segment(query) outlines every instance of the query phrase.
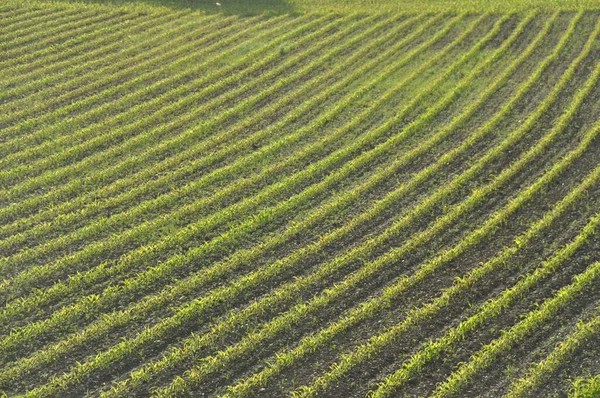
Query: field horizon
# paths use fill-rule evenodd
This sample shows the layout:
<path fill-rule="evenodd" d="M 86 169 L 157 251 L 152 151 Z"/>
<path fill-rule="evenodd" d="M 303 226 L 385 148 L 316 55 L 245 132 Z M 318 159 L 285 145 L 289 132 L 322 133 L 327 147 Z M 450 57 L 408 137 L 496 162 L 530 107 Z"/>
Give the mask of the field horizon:
<path fill-rule="evenodd" d="M 268 14 L 272 15 L 314 13 L 339 13 L 344 14 L 365 13 L 370 14 L 434 12 L 479 13 L 492 12 L 496 13 L 507 12 L 523 12 L 531 10 L 536 10 L 544 12 L 590 10 L 600 10 L 600 0 L 512 0 L 492 1 L 470 0 L 322 0 L 315 1 L 303 0 L 225 0 L 221 1 L 211 0 L 29 0 L 29 4 L 84 7 L 88 6 L 111 7 L 123 7 L 127 9 L 150 10 L 155 10 L 163 8 L 188 10 L 212 14 L 234 14 L 245 15 Z M 23 0 L 4 0 L 9 4 L 19 4 Z"/>

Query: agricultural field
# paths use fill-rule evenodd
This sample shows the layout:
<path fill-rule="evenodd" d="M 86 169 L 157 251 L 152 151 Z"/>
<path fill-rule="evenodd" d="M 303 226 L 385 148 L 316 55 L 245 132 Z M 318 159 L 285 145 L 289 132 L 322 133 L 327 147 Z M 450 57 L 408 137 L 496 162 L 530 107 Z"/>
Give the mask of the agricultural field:
<path fill-rule="evenodd" d="M 6 0 L 0 2 L 0 396 L 55 397 L 456 397 L 600 397 L 600 0 L 413 1 L 325 0 L 190 1 Z"/>

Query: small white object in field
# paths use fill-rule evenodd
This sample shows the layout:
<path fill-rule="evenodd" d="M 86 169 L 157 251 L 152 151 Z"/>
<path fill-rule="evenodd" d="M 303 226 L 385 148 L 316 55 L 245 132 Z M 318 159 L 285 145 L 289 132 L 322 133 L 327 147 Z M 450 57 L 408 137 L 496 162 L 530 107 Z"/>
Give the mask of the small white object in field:
<path fill-rule="evenodd" d="M 221 6 L 221 3 L 217 2 L 216 4 L 217 6 Z"/>

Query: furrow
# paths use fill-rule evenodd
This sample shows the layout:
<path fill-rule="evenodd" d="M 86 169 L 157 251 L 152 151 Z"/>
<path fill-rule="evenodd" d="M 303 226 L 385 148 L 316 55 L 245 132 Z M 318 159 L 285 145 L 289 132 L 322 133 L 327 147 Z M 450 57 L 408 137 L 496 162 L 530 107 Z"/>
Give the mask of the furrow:
<path fill-rule="evenodd" d="M 382 350 L 385 345 L 393 341 L 396 333 L 400 333 L 411 324 L 407 321 L 392 328 L 385 334 L 385 338 L 380 339 L 376 336 L 353 352 L 347 355 L 328 372 L 314 380 L 311 386 L 301 389 L 298 394 L 311 396 L 317 393 L 348 372 L 358 363 L 364 360 L 378 351 Z M 526 133 L 532 126 L 534 121 L 542 115 L 550 105 L 550 103 L 556 100 L 561 90 L 568 82 L 574 73 L 577 66 L 590 51 L 600 26 L 598 25 L 581 54 L 577 57 L 554 87 L 553 91 L 520 128 L 511 134 L 513 136 Z M 513 164 L 502 172 L 495 180 L 501 180 L 516 172 L 527 163 L 527 160 L 540 153 L 562 129 L 576 110 L 585 95 L 585 91 L 579 91 L 578 101 L 574 100 L 567 112 L 563 114 L 561 123 L 555 125 L 553 129 L 549 132 L 517 162 Z M 509 256 L 513 254 L 510 250 L 504 250 L 495 260 L 487 262 L 485 266 L 476 269 L 464 281 L 471 282 L 500 265 Z M 427 311 L 435 310 L 439 306 L 443 307 L 449 300 L 453 291 L 452 287 L 438 300 L 430 304 Z M 600 70 L 597 66 L 594 73 L 588 81 L 586 87 L 589 91 Z M 470 198 L 475 198 L 485 192 L 486 188 L 490 189 L 493 185 L 475 191 Z M 588 136 L 593 138 L 598 131 L 597 124 Z M 462 288 L 457 288 L 458 291 L 470 285 L 462 282 Z M 589 139 L 584 143 L 589 144 Z M 558 169 L 557 165 L 554 170 Z"/>
<path fill-rule="evenodd" d="M 120 215 L 134 220 L 142 222 L 144 218 L 140 218 L 140 214 L 136 214 L 129 212 L 124 212 Z M 58 242 L 63 241 L 67 242 L 71 235 L 75 238 L 79 238 L 81 235 L 80 229 L 72 234 L 64 235 L 59 238 Z M 344 48 L 343 44 L 338 46 L 335 46 L 331 49 L 328 57 L 334 56 L 336 51 L 338 51 Z M 333 35 L 330 40 L 326 40 L 323 45 L 336 43 L 337 35 Z M 55 241 L 50 241 L 45 244 L 45 247 L 56 248 L 56 244 L 57 240 L 53 240 Z M 306 72 L 310 71 L 310 69 L 314 64 L 318 64 L 321 60 L 315 60 L 315 62 L 310 64 L 306 66 Z M 100 226 L 105 227 L 101 224 L 99 225 L 92 225 L 87 228 L 89 230 Z M 28 255 L 34 253 L 40 250 L 29 250 Z M 14 264 L 15 266 L 14 258 L 15 257 L 6 260 Z M 172 199 L 176 195 L 172 194 L 168 196 L 170 196 L 172 202 Z M 118 221 L 122 225 L 126 225 L 128 224 L 123 224 L 123 220 Z M 301 86 L 296 89 L 301 90 L 305 88 Z M 116 221 L 116 217 L 111 217 L 111 222 L 112 220 Z M 144 209 L 146 213 L 148 210 L 148 205 Z M 295 80 L 296 76 L 295 75 L 290 78 Z M 38 249 L 43 250 L 43 247 L 39 247 Z M 331 72 L 335 73 L 335 69 Z M 93 233 L 93 234 L 97 235 L 97 232 Z M 318 37 L 318 30 L 316 34 Z M 275 88 L 276 90 L 277 86 L 276 84 Z M 137 161 L 141 161 L 138 158 Z"/>
<path fill-rule="evenodd" d="M 187 373 L 185 378 L 178 378 L 168 387 L 161 391 L 166 395 L 173 394 L 175 395 L 187 390 L 190 384 L 196 385 L 204 380 L 227 363 L 229 353 L 240 349 L 240 355 L 246 355 L 244 345 L 240 343 L 240 346 L 229 346 L 214 357 L 209 358 L 205 358 L 201 361 L 201 365 Z M 425 242 L 430 236 L 430 231 L 456 217 L 455 214 L 449 213 L 439 221 L 436 224 L 432 229 L 417 235 L 417 239 L 412 238 L 403 246 L 391 252 L 396 256 L 402 254 L 411 248 L 413 241 Z M 350 289 L 355 288 L 357 283 L 356 280 L 361 280 L 369 275 L 373 275 L 385 262 L 382 261 L 375 263 L 379 266 L 366 267 L 357 272 L 358 277 L 352 278 L 348 278 L 355 283 L 349 283 L 345 288 Z M 537 146 L 535 151 L 528 152 L 516 165 L 513 169 L 512 173 L 516 172 L 521 166 L 527 162 L 531 161 L 533 156 L 540 153 L 548 143 L 548 140 L 541 140 L 542 145 Z M 497 186 L 492 185 L 478 191 L 472 196 L 469 199 L 481 200 L 481 196 L 476 194 L 495 189 Z M 462 203 L 456 207 L 462 211 L 468 211 L 470 200 Z M 511 173 L 505 172 L 499 176 L 496 182 L 500 182 L 509 177 Z M 277 329 L 266 326 L 260 331 L 264 333 L 272 333 Z M 258 343 L 260 340 L 247 342 L 247 347 L 252 347 L 253 343 Z M 580 155 L 585 145 L 577 150 L 577 155 Z M 302 284 L 299 280 L 295 280 L 294 285 Z M 285 328 L 291 325 L 277 325 Z M 577 156 L 574 155 L 568 159 L 571 160 Z M 589 145 L 589 140 L 585 142 Z"/>
<path fill-rule="evenodd" d="M 74 152 L 73 146 L 78 148 L 103 137 L 101 126 L 108 127 L 118 125 L 150 105 L 163 102 L 166 96 L 184 83 L 191 84 L 197 83 L 187 79 L 203 67 L 223 58 L 238 48 L 242 44 L 235 41 L 242 39 L 244 35 L 263 30 L 255 39 L 271 34 L 269 28 L 286 18 L 280 17 L 259 21 L 262 17 L 252 17 L 236 22 L 236 17 L 228 17 L 197 31 L 188 32 L 186 44 L 177 46 L 141 63 L 145 66 L 151 66 L 157 63 L 161 66 L 136 75 L 120 84 L 113 84 L 113 76 L 105 77 L 100 87 L 91 95 L 43 115 L 42 120 L 48 119 L 58 121 L 58 117 L 78 113 L 75 117 L 40 129 L 29 135 L 22 133 L 0 145 L 5 156 L 1 163 L 3 169 L 0 173 L 3 179 L 8 178 L 7 187 L 22 180 L 18 178 L 9 185 L 11 175 L 23 167 L 19 162 L 26 160 L 33 166 L 38 165 L 48 168 L 58 167 L 54 163 L 63 157 L 62 152 L 51 154 L 55 151 Z M 191 61 L 202 61 L 193 68 L 183 70 L 173 75 L 167 70 Z M 103 102 L 121 92 L 125 93 L 117 101 Z M 118 109 L 125 103 L 133 107 L 126 112 Z M 205 76 L 205 80 L 219 75 L 221 71 L 216 71 Z M 150 95 L 157 95 L 150 101 L 136 102 Z M 159 95 L 153 92 L 161 89 L 166 91 Z M 227 35 L 227 39 L 217 40 L 223 34 Z M 166 77 L 153 81 L 156 77 L 164 74 Z M 115 113 L 110 118 L 104 117 L 109 112 Z M 25 167 L 31 170 L 35 175 L 35 167 Z M 139 85 L 143 87 L 136 90 L 129 90 Z M 97 108 L 85 109 L 93 104 Z M 34 119 L 33 126 L 41 122 Z M 54 136 L 61 131 L 60 139 Z M 232 47 L 227 47 L 232 43 L 237 43 Z M 120 73 L 126 75 L 126 69 Z"/>
<path fill-rule="evenodd" d="M 582 321 L 577 324 L 576 330 L 559 343 L 548 356 L 530 368 L 525 377 L 515 380 L 511 385 L 508 392 L 504 397 L 515 397 L 532 396 L 536 388 L 540 386 L 551 377 L 560 367 L 571 360 L 571 356 L 575 352 L 587 341 L 593 338 L 597 338 L 600 332 L 600 315 L 597 315 L 589 320 L 584 322 Z M 600 311 L 599 307 L 596 311 Z"/>
<path fill-rule="evenodd" d="M 314 120 L 312 125 L 307 126 L 301 130 L 294 132 L 296 139 L 304 136 L 307 131 L 312 131 L 311 129 L 327 120 L 337 113 L 348 104 L 344 101 L 340 101 L 337 106 L 330 109 L 328 113 L 319 118 Z M 325 166 L 326 162 L 338 162 L 346 156 L 354 152 L 366 142 L 370 140 L 366 138 L 351 146 L 339 151 L 320 162 L 318 166 Z M 281 189 L 287 185 L 293 185 L 298 184 L 300 179 L 296 176 L 290 176 L 284 181 L 274 185 L 266 192 L 271 192 L 275 189 Z M 217 170 L 217 174 L 228 173 L 237 173 L 238 168 L 248 166 L 242 161 L 228 165 L 221 169 Z M 294 154 L 294 157 L 301 158 L 315 149 L 319 148 L 323 142 L 318 143 L 314 143 L 305 150 Z M 210 174 L 208 176 L 185 187 L 187 191 L 198 189 L 200 183 L 205 183 L 210 181 L 209 177 L 215 177 Z M 187 212 L 195 213 L 195 206 L 201 205 L 202 201 L 199 203 L 194 202 L 176 211 L 180 214 Z M 362 73 L 367 71 L 378 63 L 378 59 L 373 59 L 362 68 L 358 69 L 355 73 Z M 323 139 L 331 142 L 335 142 L 335 138 L 345 134 L 346 128 L 339 128 L 336 133 Z M 324 169 L 319 169 L 313 164 L 309 169 L 303 171 L 299 174 L 310 178 L 311 174 Z M 247 157 L 260 160 L 269 147 L 251 154 Z M 142 224 L 142 226 L 147 227 L 155 225 L 159 221 L 164 222 L 166 217 L 171 217 L 174 215 L 166 215 L 159 219 L 154 220 L 150 223 Z M 247 204 L 268 196 L 263 192 L 262 196 L 249 198 L 244 204 Z M 361 119 L 357 115 L 347 127 L 359 123 Z M 172 244 L 175 240 L 173 236 L 163 241 L 163 244 Z M 220 214 L 230 216 L 234 214 L 231 210 L 223 210 Z M 194 231 L 189 227 L 184 230 L 184 236 L 188 236 Z M 282 146 L 281 142 L 275 141 L 270 147 Z M 330 87 L 331 92 L 336 92 L 332 90 L 339 89 L 339 84 Z M 402 63 L 406 62 L 409 57 L 415 54 L 409 54 L 402 59 Z M 360 115 L 367 115 L 367 110 Z M 204 227 L 205 223 L 199 223 L 200 226 Z M 391 71 L 387 70 L 382 73 L 388 73 Z M 248 160 L 247 158 L 243 158 L 242 160 Z M 361 75 L 352 75 L 356 77 Z M 374 134 L 368 137 L 372 138 Z M 361 90 L 365 90 L 364 86 Z M 199 228 L 198 224 L 195 228 Z M 178 235 L 177 239 L 181 239 Z M 383 133 L 380 130 L 379 134 Z"/>

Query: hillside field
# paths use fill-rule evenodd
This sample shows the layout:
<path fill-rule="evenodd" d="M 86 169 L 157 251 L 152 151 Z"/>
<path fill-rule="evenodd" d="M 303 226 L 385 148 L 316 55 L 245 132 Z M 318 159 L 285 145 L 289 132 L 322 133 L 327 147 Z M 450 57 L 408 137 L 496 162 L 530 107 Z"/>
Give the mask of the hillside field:
<path fill-rule="evenodd" d="M 507 0 L 498 2 L 433 0 L 255 0 L 186 1 L 168 0 L 5 0 L 0 3 L 0 397 L 389 397 L 600 397 L 600 0 Z"/>

